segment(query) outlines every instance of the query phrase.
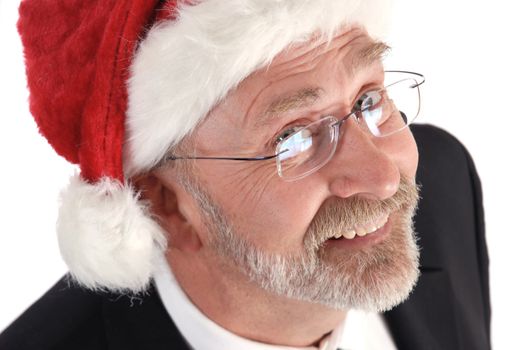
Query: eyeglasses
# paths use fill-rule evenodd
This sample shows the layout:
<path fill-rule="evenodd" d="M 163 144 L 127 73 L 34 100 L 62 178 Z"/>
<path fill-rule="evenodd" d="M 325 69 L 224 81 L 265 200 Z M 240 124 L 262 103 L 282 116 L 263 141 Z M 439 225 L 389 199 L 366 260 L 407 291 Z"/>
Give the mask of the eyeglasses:
<path fill-rule="evenodd" d="M 195 157 L 170 155 L 167 160 L 199 159 L 206 160 L 255 161 L 263 161 L 275 159 L 278 174 L 284 181 L 294 181 L 305 177 L 318 170 L 330 161 L 336 150 L 340 135 L 340 128 L 349 118 L 353 118 L 363 130 L 376 137 L 386 137 L 405 129 L 418 116 L 420 109 L 420 93 L 419 86 L 425 82 L 424 76 L 418 73 L 406 71 L 385 71 L 385 88 L 367 91 L 360 95 L 352 109 L 351 113 L 340 119 L 333 116 L 326 116 L 305 126 L 293 126 L 283 131 L 278 138 L 274 155 L 253 157 L 212 157 L 196 156 Z"/>

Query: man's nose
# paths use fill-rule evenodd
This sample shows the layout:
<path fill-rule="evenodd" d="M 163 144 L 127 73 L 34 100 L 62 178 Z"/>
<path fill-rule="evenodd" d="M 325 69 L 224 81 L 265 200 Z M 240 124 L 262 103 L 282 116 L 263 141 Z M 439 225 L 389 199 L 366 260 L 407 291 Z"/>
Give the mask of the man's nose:
<path fill-rule="evenodd" d="M 361 127 L 355 119 L 351 118 L 341 126 L 339 139 L 336 152 L 324 171 L 329 175 L 329 190 L 333 195 L 344 198 L 356 195 L 376 200 L 383 200 L 395 194 L 398 189 L 400 181 L 400 172 L 398 166 L 386 151 L 386 142 L 381 142 L 381 146 L 374 142 L 371 134 L 365 131 L 365 126 Z"/>

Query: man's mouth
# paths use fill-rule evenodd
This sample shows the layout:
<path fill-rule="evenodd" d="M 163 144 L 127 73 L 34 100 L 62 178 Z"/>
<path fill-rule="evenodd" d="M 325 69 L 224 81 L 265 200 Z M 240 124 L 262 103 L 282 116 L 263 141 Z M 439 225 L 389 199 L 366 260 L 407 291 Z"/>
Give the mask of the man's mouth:
<path fill-rule="evenodd" d="M 392 227 L 392 220 L 388 213 L 373 221 L 363 225 L 358 225 L 349 230 L 340 234 L 336 234 L 325 242 L 326 248 L 331 247 L 354 249 L 368 248 L 383 241 L 391 233 Z"/>
<path fill-rule="evenodd" d="M 352 228 L 347 231 L 337 233 L 328 239 L 335 240 L 340 240 L 344 239 L 351 240 L 357 237 L 362 237 L 376 233 L 378 231 L 388 222 L 389 216 L 388 214 L 385 214 L 373 221 L 362 225 L 358 225 Z"/>

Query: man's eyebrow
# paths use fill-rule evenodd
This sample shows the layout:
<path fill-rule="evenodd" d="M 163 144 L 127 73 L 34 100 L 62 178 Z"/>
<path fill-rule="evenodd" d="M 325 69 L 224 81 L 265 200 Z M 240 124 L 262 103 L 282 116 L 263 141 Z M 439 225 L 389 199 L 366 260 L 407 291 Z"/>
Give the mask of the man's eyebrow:
<path fill-rule="evenodd" d="M 257 116 L 254 127 L 259 128 L 266 126 L 276 117 L 292 110 L 308 107 L 314 104 L 321 96 L 324 91 L 318 87 L 310 87 L 301 89 L 286 96 L 278 97 L 273 101 L 269 105 L 261 114 Z M 377 61 L 381 61 L 391 48 L 382 41 L 375 41 L 358 51 L 353 58 L 351 63 L 349 75 L 353 75 L 357 70 L 371 65 Z"/>
<path fill-rule="evenodd" d="M 269 106 L 256 118 L 255 127 L 258 128 L 265 126 L 267 124 L 275 117 L 286 112 L 297 109 L 307 107 L 315 103 L 320 97 L 323 91 L 320 87 L 310 87 L 301 89 L 289 95 L 277 98 L 269 104 Z"/>
<path fill-rule="evenodd" d="M 352 71 L 350 73 L 352 74 L 359 69 L 366 67 L 371 65 L 377 61 L 382 61 L 391 48 L 385 43 L 381 41 L 375 41 L 365 47 L 357 52 L 352 61 L 350 66 Z"/>

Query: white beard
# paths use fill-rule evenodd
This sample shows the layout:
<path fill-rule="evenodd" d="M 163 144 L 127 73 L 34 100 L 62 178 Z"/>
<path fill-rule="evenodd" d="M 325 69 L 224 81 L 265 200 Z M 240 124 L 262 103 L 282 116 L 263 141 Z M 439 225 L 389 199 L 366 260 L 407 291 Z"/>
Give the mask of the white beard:
<path fill-rule="evenodd" d="M 412 223 L 418 200 L 418 191 L 416 186 L 403 177 L 398 192 L 391 198 L 381 202 L 364 200 L 356 198 L 342 199 L 321 208 L 307 231 L 305 238 L 305 248 L 303 254 L 290 256 L 268 252 L 243 239 L 243 235 L 234 231 L 219 208 L 202 189 L 191 186 L 191 191 L 202 209 L 209 231 L 213 234 L 211 243 L 214 250 L 225 262 L 238 267 L 255 283 L 266 291 L 298 300 L 322 304 L 335 309 L 359 309 L 380 312 L 388 310 L 406 299 L 415 285 L 419 275 L 418 263 L 419 255 Z M 391 214 L 392 225 L 390 234 L 382 241 L 368 248 L 347 252 L 341 249 L 326 249 L 323 243 L 335 232 L 341 232 L 355 226 L 356 222 L 363 222 L 387 212 Z"/>

